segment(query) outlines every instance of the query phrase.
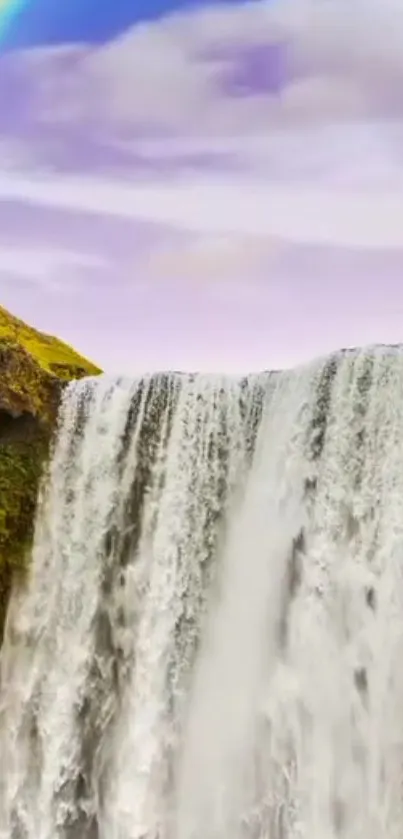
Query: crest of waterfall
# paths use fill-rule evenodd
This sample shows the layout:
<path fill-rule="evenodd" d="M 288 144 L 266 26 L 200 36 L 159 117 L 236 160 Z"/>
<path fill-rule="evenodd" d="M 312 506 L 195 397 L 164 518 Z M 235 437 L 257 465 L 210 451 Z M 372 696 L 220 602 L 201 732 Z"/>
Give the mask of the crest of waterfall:
<path fill-rule="evenodd" d="M 149 376 L 136 381 L 102 378 L 74 383 L 65 391 L 53 453 L 40 495 L 29 579 L 12 597 L 0 663 L 0 839 L 401 839 L 403 824 L 403 480 L 403 351 L 381 346 L 367 351 L 345 351 L 295 371 L 238 378 L 172 374 Z"/>

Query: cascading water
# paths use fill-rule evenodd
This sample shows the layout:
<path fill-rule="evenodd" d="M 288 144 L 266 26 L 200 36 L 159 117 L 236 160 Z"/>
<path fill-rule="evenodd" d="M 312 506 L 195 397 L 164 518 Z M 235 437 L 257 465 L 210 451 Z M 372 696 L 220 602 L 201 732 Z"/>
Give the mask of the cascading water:
<path fill-rule="evenodd" d="M 403 819 L 403 351 L 396 347 L 344 352 L 300 370 L 238 379 L 174 374 L 147 377 L 139 381 L 96 379 L 73 384 L 65 392 L 54 453 L 40 498 L 30 577 L 25 590 L 14 591 L 1 658 L 0 723 L 0 839 L 402 839 Z"/>

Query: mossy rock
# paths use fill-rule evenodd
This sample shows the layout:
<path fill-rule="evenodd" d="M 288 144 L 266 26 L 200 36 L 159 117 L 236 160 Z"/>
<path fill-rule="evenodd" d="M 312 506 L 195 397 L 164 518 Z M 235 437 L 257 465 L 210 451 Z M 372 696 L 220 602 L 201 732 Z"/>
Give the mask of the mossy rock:
<path fill-rule="evenodd" d="M 76 377 L 76 371 L 80 373 L 79 377 L 98 374 L 102 371 L 89 361 L 78 354 L 73 348 L 56 338 L 40 332 L 9 313 L 8 311 L 0 306 L 0 341 L 6 344 L 17 345 L 27 350 L 36 362 L 43 370 L 54 373 L 63 379 L 71 379 Z"/>
<path fill-rule="evenodd" d="M 56 421 L 62 391 L 68 381 L 99 374 L 100 370 L 58 339 L 45 335 L 31 328 L 0 307 L 0 643 L 2 636 L 8 600 L 15 575 L 23 576 L 27 569 L 34 524 L 39 483 L 46 463 Z"/>

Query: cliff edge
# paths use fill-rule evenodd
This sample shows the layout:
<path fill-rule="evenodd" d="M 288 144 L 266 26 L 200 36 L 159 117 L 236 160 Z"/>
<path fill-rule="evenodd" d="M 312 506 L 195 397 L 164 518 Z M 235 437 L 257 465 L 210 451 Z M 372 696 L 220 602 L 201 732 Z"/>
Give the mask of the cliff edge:
<path fill-rule="evenodd" d="M 101 370 L 82 357 L 66 344 L 51 336 L 38 332 L 0 306 L 0 644 L 2 636 L 7 605 L 13 578 L 24 573 L 32 536 L 39 482 L 47 456 L 57 416 L 58 407 L 63 387 L 70 380 L 101 374 Z"/>

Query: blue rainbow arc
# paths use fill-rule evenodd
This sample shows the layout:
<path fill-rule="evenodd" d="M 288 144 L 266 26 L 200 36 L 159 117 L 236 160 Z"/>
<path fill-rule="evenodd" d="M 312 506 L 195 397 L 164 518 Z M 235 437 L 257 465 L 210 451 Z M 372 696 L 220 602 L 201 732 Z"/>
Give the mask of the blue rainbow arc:
<path fill-rule="evenodd" d="M 0 0 L 0 41 L 4 39 L 10 27 L 14 20 L 19 14 L 28 4 L 30 0 Z"/>

